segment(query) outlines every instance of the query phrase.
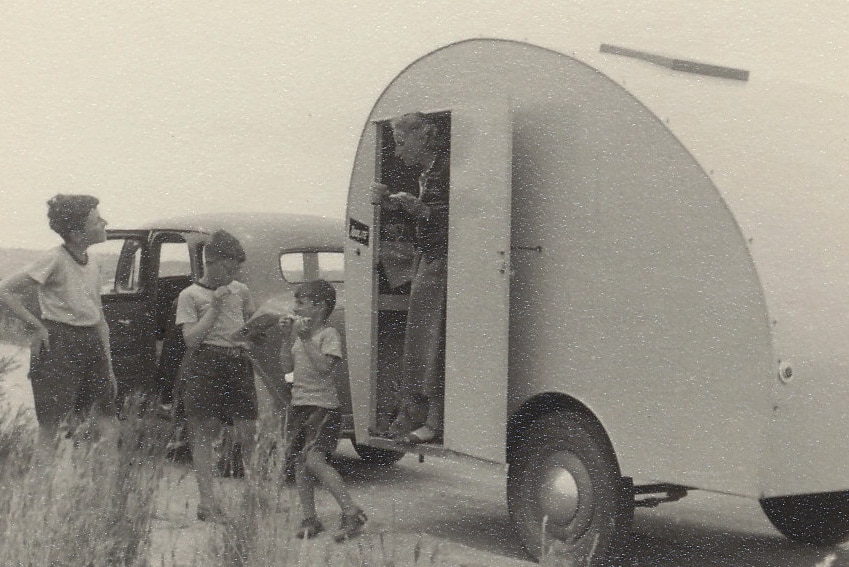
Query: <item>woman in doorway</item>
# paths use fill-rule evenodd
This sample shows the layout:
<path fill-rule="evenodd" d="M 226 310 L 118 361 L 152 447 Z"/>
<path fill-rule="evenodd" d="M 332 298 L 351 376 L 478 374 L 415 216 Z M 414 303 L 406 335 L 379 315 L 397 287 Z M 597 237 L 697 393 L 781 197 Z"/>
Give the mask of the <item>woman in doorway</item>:
<path fill-rule="evenodd" d="M 435 122 L 423 113 L 408 113 L 392 122 L 395 153 L 407 165 L 421 168 L 418 197 L 406 192 L 391 192 L 386 185 L 374 182 L 373 191 L 381 206 L 388 210 L 402 209 L 416 225 L 416 256 L 406 324 L 402 377 L 399 385 L 400 405 L 398 414 L 387 432 L 390 437 L 402 443 L 441 442 L 443 427 L 446 294 L 449 196 L 449 144 Z"/>

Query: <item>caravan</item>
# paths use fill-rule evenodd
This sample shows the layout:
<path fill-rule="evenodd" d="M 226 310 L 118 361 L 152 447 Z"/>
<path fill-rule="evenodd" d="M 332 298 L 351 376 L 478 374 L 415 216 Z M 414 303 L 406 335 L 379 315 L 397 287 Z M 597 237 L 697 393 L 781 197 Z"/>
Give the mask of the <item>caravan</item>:
<path fill-rule="evenodd" d="M 809 543 L 836 543 L 849 536 L 849 452 L 844 450 L 849 426 L 842 407 L 849 398 L 849 328 L 845 288 L 849 278 L 849 252 L 839 228 L 849 207 L 845 105 L 843 93 L 818 90 L 738 67 L 708 64 L 602 44 L 589 61 L 517 41 L 475 39 L 450 45 L 416 60 L 389 84 L 374 105 L 363 130 L 350 181 L 345 252 L 347 312 L 345 322 L 355 434 L 358 442 L 391 451 L 406 448 L 374 432 L 394 412 L 393 391 L 399 378 L 408 290 L 387 280 L 385 265 L 401 249 L 386 213 L 372 203 L 372 182 L 415 186 L 415 174 L 398 167 L 390 121 L 408 112 L 423 112 L 450 131 L 450 184 L 445 371 L 444 435 L 440 441 L 411 449 L 428 454 L 459 454 L 508 465 L 507 503 L 519 537 L 532 556 L 543 557 L 552 545 L 566 546 L 572 554 L 598 557 L 613 553 L 637 506 L 678 499 L 696 489 L 757 498 L 771 521 L 786 536 Z"/>

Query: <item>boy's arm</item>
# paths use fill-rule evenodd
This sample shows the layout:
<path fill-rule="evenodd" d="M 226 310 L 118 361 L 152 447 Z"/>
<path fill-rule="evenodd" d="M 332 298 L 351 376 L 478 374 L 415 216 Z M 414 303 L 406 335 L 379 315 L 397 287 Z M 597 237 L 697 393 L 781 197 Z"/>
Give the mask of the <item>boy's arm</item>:
<path fill-rule="evenodd" d="M 312 341 L 306 340 L 308 341 L 302 341 L 304 345 L 304 350 L 312 363 L 321 374 L 326 374 L 332 371 L 335 365 L 339 361 L 339 357 L 332 354 L 328 354 L 322 353 L 318 346 Z"/>
<path fill-rule="evenodd" d="M 243 317 L 246 322 L 255 314 L 256 310 L 250 291 L 246 289 L 245 294 L 243 298 Z"/>
<path fill-rule="evenodd" d="M 184 340 L 188 349 L 193 349 L 199 347 L 214 325 L 221 311 L 223 304 L 223 298 L 231 292 L 224 286 L 215 290 L 209 309 L 197 321 L 187 321 L 183 323 L 182 328 Z M 189 299 L 181 295 L 178 299 L 178 312 L 180 309 L 180 303 Z"/>
<path fill-rule="evenodd" d="M 304 350 L 311 362 L 320 373 L 325 374 L 331 372 L 338 361 L 341 360 L 341 340 L 338 333 L 335 329 L 331 328 L 326 329 L 320 342 L 309 340 L 309 330 L 303 326 L 297 329 L 300 337 L 304 346 Z"/>
<path fill-rule="evenodd" d="M 98 332 L 102 343 L 104 347 L 108 368 L 108 376 L 112 389 L 112 394 L 113 398 L 117 396 L 117 382 L 112 363 L 110 339 L 110 331 L 101 307 L 101 319 L 97 326 Z"/>
<path fill-rule="evenodd" d="M 280 362 L 282 371 L 286 374 L 290 373 L 294 371 L 294 358 L 292 353 L 292 349 L 294 344 L 292 326 L 292 321 L 288 316 L 284 316 L 279 319 L 279 324 L 282 331 L 280 354 Z"/>
<path fill-rule="evenodd" d="M 50 348 L 47 329 L 35 315 L 24 306 L 23 298 L 26 293 L 40 284 L 28 274 L 24 272 L 19 272 L 6 277 L 0 283 L 0 302 L 27 325 L 35 330 L 35 335 L 32 340 L 34 348 L 42 347 L 48 350 Z"/>

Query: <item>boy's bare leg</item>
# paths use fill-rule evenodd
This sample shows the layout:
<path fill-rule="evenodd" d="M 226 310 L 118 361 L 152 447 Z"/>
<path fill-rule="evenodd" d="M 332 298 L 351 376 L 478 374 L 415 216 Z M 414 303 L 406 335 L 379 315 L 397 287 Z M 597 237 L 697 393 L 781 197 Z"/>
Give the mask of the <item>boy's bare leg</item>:
<path fill-rule="evenodd" d="M 220 421 L 214 418 L 193 418 L 189 417 L 189 425 L 193 465 L 196 475 L 200 500 L 199 508 L 213 512 L 218 509 L 217 502 L 215 498 L 213 480 L 216 463 L 214 456 L 213 445 L 220 431 L 221 425 Z"/>
<path fill-rule="evenodd" d="M 245 475 L 245 480 L 250 480 L 253 466 L 253 457 L 256 445 L 256 421 L 236 418 L 233 425 L 234 441 L 241 445 L 242 457 Z"/>
<path fill-rule="evenodd" d="M 325 452 L 311 450 L 306 453 L 305 465 L 307 472 L 316 478 L 331 494 L 338 503 L 344 515 L 345 514 L 351 513 L 359 509 L 354 502 L 342 478 L 333 466 L 327 462 L 327 456 Z"/>
<path fill-rule="evenodd" d="M 303 459 L 298 459 L 295 466 L 296 474 L 296 485 L 302 509 L 303 518 L 313 518 L 317 517 L 317 513 L 315 503 L 315 486 L 317 482 L 317 478 L 311 473 Z"/>

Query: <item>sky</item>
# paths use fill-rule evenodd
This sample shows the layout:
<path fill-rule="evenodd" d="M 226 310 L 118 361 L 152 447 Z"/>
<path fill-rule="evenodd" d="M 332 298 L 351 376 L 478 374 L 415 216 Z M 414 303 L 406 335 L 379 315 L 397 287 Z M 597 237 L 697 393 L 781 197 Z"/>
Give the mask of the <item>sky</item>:
<path fill-rule="evenodd" d="M 568 53 L 596 53 L 600 42 L 627 38 L 629 47 L 664 52 L 674 46 L 674 55 L 745 67 L 776 69 L 789 59 L 800 61 L 798 79 L 828 83 L 845 74 L 846 66 L 835 66 L 832 54 L 845 51 L 847 4 L 838 1 L 815 3 L 781 0 L 770 3 L 704 2 L 501 1 L 349 2 L 258 0 L 251 2 L 108 2 L 104 1 L 22 2 L 15 0 L 0 4 L 0 174 L 0 247 L 46 248 L 59 242 L 45 223 L 45 201 L 57 193 L 89 193 L 101 198 L 100 212 L 113 228 L 131 228 L 160 217 L 195 212 L 281 210 L 343 217 L 348 180 L 361 131 L 376 100 L 388 83 L 414 60 L 448 44 L 477 36 L 521 40 Z"/>

